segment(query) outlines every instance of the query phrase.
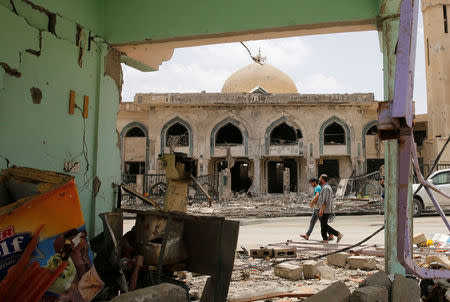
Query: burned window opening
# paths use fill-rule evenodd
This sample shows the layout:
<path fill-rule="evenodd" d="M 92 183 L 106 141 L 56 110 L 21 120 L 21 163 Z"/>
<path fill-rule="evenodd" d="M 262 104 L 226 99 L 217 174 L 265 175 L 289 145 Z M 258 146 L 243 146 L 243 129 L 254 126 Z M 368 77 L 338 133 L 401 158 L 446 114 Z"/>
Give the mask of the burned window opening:
<path fill-rule="evenodd" d="M 372 126 L 371 129 L 370 127 L 366 133 L 366 135 L 376 135 L 378 134 L 378 130 L 377 125 Z"/>
<path fill-rule="evenodd" d="M 252 182 L 249 176 L 250 168 L 250 162 L 247 160 L 236 160 L 233 166 L 230 170 L 231 176 L 231 188 L 232 192 L 238 192 L 243 193 L 248 191 L 251 186 Z M 227 160 L 220 160 L 216 162 L 217 172 L 224 170 L 228 167 Z"/>
<path fill-rule="evenodd" d="M 132 127 L 134 128 L 129 129 L 126 134 L 125 136 L 128 137 L 145 137 L 145 133 L 144 132 L 141 128 L 137 127 Z"/>
<path fill-rule="evenodd" d="M 166 133 L 166 146 L 169 146 L 169 143 L 173 140 L 175 140 L 175 146 L 189 146 L 189 132 L 187 128 L 183 125 L 181 123 L 177 122 L 169 127 Z"/>
<path fill-rule="evenodd" d="M 343 127 L 339 124 L 335 122 L 333 122 L 325 128 L 324 135 L 324 144 L 327 145 L 345 145 L 346 141 L 345 140 L 345 131 Z"/>
<path fill-rule="evenodd" d="M 146 174 L 145 173 L 145 162 L 133 162 L 127 161 L 129 162 L 125 162 L 125 174 L 132 175 Z"/>
<path fill-rule="evenodd" d="M 318 165 L 318 176 L 325 174 L 330 178 L 339 178 L 339 160 L 335 159 L 324 159 L 321 164 Z"/>
<path fill-rule="evenodd" d="M 419 147 L 423 146 L 423 143 L 426 138 L 427 134 L 426 130 L 420 130 L 416 131 L 413 131 L 414 139 L 415 142 Z"/>
<path fill-rule="evenodd" d="M 240 129 L 234 125 L 230 123 L 229 123 L 224 126 L 218 130 L 215 141 L 216 145 L 236 145 L 243 144 L 243 137 Z"/>
<path fill-rule="evenodd" d="M 279 125 L 273 129 L 270 135 L 270 144 L 273 145 L 292 145 L 296 144 L 298 140 L 302 137 L 301 131 L 298 129 L 296 130 L 292 127 L 283 122 L 283 123 Z"/>

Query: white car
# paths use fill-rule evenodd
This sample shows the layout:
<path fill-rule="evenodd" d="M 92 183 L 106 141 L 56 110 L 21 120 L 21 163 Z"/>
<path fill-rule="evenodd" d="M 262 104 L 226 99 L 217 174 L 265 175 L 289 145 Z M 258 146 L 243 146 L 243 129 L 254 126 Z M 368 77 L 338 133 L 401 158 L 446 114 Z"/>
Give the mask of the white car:
<path fill-rule="evenodd" d="M 413 214 L 415 217 L 420 216 L 423 211 L 435 210 L 434 204 L 428 195 L 423 186 L 413 197 Z M 430 182 L 442 191 L 450 195 L 450 169 L 445 169 L 443 170 L 438 170 L 431 174 L 428 180 Z M 443 209 L 450 206 L 450 200 L 442 195 L 435 192 L 431 190 L 432 193 L 435 199 Z M 420 184 L 413 184 L 413 193 L 416 191 Z"/>

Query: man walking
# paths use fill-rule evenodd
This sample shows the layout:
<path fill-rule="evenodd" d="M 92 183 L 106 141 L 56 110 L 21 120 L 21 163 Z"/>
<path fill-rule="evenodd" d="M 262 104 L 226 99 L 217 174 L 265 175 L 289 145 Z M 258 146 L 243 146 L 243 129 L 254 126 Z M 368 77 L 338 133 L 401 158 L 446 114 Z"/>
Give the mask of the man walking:
<path fill-rule="evenodd" d="M 321 191 L 321 187 L 318 183 L 318 181 L 316 178 L 312 178 L 309 180 L 309 184 L 314 188 L 314 196 L 309 206 L 313 209 L 313 213 L 310 222 L 309 228 L 306 234 L 300 235 L 302 237 L 307 240 L 309 240 L 309 238 L 319 217 L 319 202 L 318 204 L 319 195 Z"/>
<path fill-rule="evenodd" d="M 333 209 L 333 192 L 331 187 L 328 183 L 329 178 L 326 174 L 322 174 L 319 179 L 322 189 L 319 196 L 319 206 L 320 204 L 319 214 L 321 225 L 322 243 L 328 243 L 328 239 L 327 234 L 331 234 L 337 236 L 337 243 L 342 239 L 343 235 L 339 232 L 328 225 L 328 221 Z"/>

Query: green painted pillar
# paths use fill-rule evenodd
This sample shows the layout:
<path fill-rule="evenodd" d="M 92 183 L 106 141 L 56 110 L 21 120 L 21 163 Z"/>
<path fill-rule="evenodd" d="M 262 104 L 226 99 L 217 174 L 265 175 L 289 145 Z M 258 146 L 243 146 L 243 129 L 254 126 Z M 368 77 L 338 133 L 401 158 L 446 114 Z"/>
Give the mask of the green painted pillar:
<path fill-rule="evenodd" d="M 385 149 L 385 233 L 385 269 L 386 273 L 391 274 L 396 273 L 405 274 L 405 270 L 398 260 L 397 255 L 397 223 L 398 219 L 397 200 L 398 166 L 398 140 L 387 140 L 384 145 Z M 383 55 L 384 91 L 384 100 L 393 100 L 394 92 L 396 57 L 395 51 L 398 39 L 399 20 L 398 17 L 392 17 L 382 22 L 381 35 Z"/>

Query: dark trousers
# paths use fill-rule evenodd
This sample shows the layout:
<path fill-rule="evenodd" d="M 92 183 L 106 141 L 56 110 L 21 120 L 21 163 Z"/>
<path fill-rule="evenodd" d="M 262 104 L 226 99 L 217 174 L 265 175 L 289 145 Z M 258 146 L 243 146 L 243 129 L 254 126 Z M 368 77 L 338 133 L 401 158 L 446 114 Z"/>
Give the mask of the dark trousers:
<path fill-rule="evenodd" d="M 318 209 L 314 209 L 313 212 L 310 222 L 310 225 L 308 231 L 306 233 L 307 236 L 309 237 L 311 234 L 318 219 L 319 219 L 319 215 L 318 214 L 319 210 Z"/>
<path fill-rule="evenodd" d="M 329 214 L 323 213 L 322 217 L 320 217 L 321 229 L 321 233 L 323 240 L 328 240 L 328 235 L 326 234 L 331 234 L 337 236 L 339 235 L 339 232 L 328 225 L 328 220 L 331 214 Z"/>

